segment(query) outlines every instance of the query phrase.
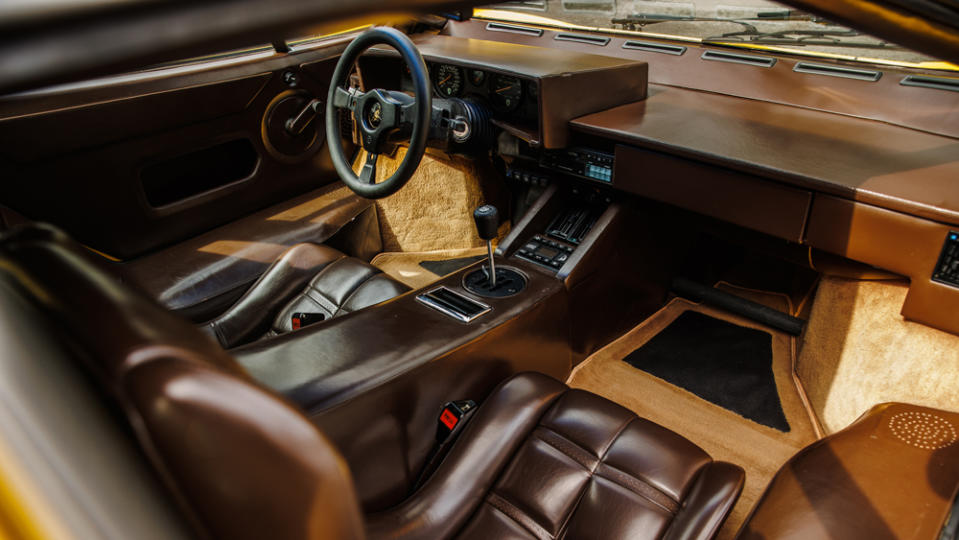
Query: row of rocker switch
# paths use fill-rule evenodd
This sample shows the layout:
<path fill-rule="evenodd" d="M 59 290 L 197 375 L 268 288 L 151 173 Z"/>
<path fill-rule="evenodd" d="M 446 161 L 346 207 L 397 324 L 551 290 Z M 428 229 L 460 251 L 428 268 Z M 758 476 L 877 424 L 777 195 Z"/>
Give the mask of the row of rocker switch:
<path fill-rule="evenodd" d="M 522 170 L 510 168 L 506 173 L 507 178 L 513 179 L 529 185 L 544 187 L 548 185 L 550 180 L 548 177 Z"/>

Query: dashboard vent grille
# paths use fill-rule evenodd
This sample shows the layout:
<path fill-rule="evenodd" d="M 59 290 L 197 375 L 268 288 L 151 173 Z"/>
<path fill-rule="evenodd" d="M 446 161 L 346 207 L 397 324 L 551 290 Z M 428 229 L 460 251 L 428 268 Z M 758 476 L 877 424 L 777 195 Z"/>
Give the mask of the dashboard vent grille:
<path fill-rule="evenodd" d="M 706 50 L 701 57 L 704 60 L 718 61 L 750 65 L 758 67 L 769 68 L 775 65 L 777 60 L 775 58 L 739 53 L 711 50 Z"/>
<path fill-rule="evenodd" d="M 643 50 L 641 51 L 669 54 L 678 56 L 682 55 L 686 52 L 687 47 L 678 45 L 650 42 L 631 40 L 629 40 L 623 43 L 622 48 L 626 49 Z"/>
<path fill-rule="evenodd" d="M 486 27 L 486 31 L 492 31 L 512 33 L 537 37 L 541 37 L 543 34 L 543 29 L 532 28 L 503 23 L 489 22 Z"/>
<path fill-rule="evenodd" d="M 953 78 L 938 77 L 918 75 L 907 75 L 899 84 L 906 86 L 911 86 L 959 92 L 959 79 Z"/>
<path fill-rule="evenodd" d="M 566 33 L 558 33 L 554 38 L 555 40 L 576 42 L 581 43 L 599 46 L 605 46 L 610 42 L 610 38 L 606 37 L 600 37 L 580 34 Z"/>
<path fill-rule="evenodd" d="M 440 286 L 426 293 L 417 295 L 416 300 L 423 304 L 439 311 L 462 322 L 467 323 L 491 311 L 491 307 L 454 291 L 443 286 Z"/>
<path fill-rule="evenodd" d="M 851 68 L 847 67 L 812 63 L 808 62 L 798 62 L 794 67 L 793 71 L 797 72 L 837 77 L 868 81 L 874 82 L 879 80 L 882 75 L 880 71 Z"/>

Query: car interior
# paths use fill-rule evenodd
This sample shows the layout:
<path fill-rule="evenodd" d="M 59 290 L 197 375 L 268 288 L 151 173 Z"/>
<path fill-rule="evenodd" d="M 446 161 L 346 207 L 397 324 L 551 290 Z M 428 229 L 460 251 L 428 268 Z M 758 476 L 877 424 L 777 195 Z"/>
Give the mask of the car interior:
<path fill-rule="evenodd" d="M 657 34 L 664 19 L 634 18 L 611 30 L 548 19 L 575 4 L 558 0 L 485 6 L 444 2 L 154 2 L 137 0 L 0 8 L 0 141 L 0 532 L 11 538 L 443 539 L 448 538 L 953 539 L 959 532 L 959 65 L 959 7 L 948 1 L 790 1 L 786 18 L 843 23 L 896 46 L 930 55 L 928 63 L 806 54 L 768 44 L 763 47 Z"/>

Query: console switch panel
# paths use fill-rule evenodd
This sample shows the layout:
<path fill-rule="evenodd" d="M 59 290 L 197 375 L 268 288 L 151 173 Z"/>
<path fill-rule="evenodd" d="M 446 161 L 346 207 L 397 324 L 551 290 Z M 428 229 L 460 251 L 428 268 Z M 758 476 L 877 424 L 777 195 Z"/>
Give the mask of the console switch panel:
<path fill-rule="evenodd" d="M 947 236 L 941 253 L 931 280 L 956 287 L 959 287 L 959 232 L 955 231 L 950 231 Z"/>
<path fill-rule="evenodd" d="M 517 257 L 540 265 L 555 271 L 559 269 L 568 259 L 575 249 L 575 247 L 555 241 L 540 235 L 535 235 L 515 253 Z"/>

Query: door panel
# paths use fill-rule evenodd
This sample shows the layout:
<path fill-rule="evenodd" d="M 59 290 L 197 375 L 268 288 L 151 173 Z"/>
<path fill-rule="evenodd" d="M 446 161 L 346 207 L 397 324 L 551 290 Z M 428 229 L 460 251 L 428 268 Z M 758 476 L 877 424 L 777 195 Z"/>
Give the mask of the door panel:
<path fill-rule="evenodd" d="M 268 206 L 337 180 L 326 147 L 321 115 L 294 145 L 277 143 L 284 121 L 314 96 L 324 100 L 337 57 L 352 36 L 344 36 L 305 51 L 284 54 L 259 51 L 248 56 L 173 67 L 0 97 L 0 202 L 34 220 L 54 223 L 88 246 L 119 259 L 132 259 L 184 240 Z"/>

